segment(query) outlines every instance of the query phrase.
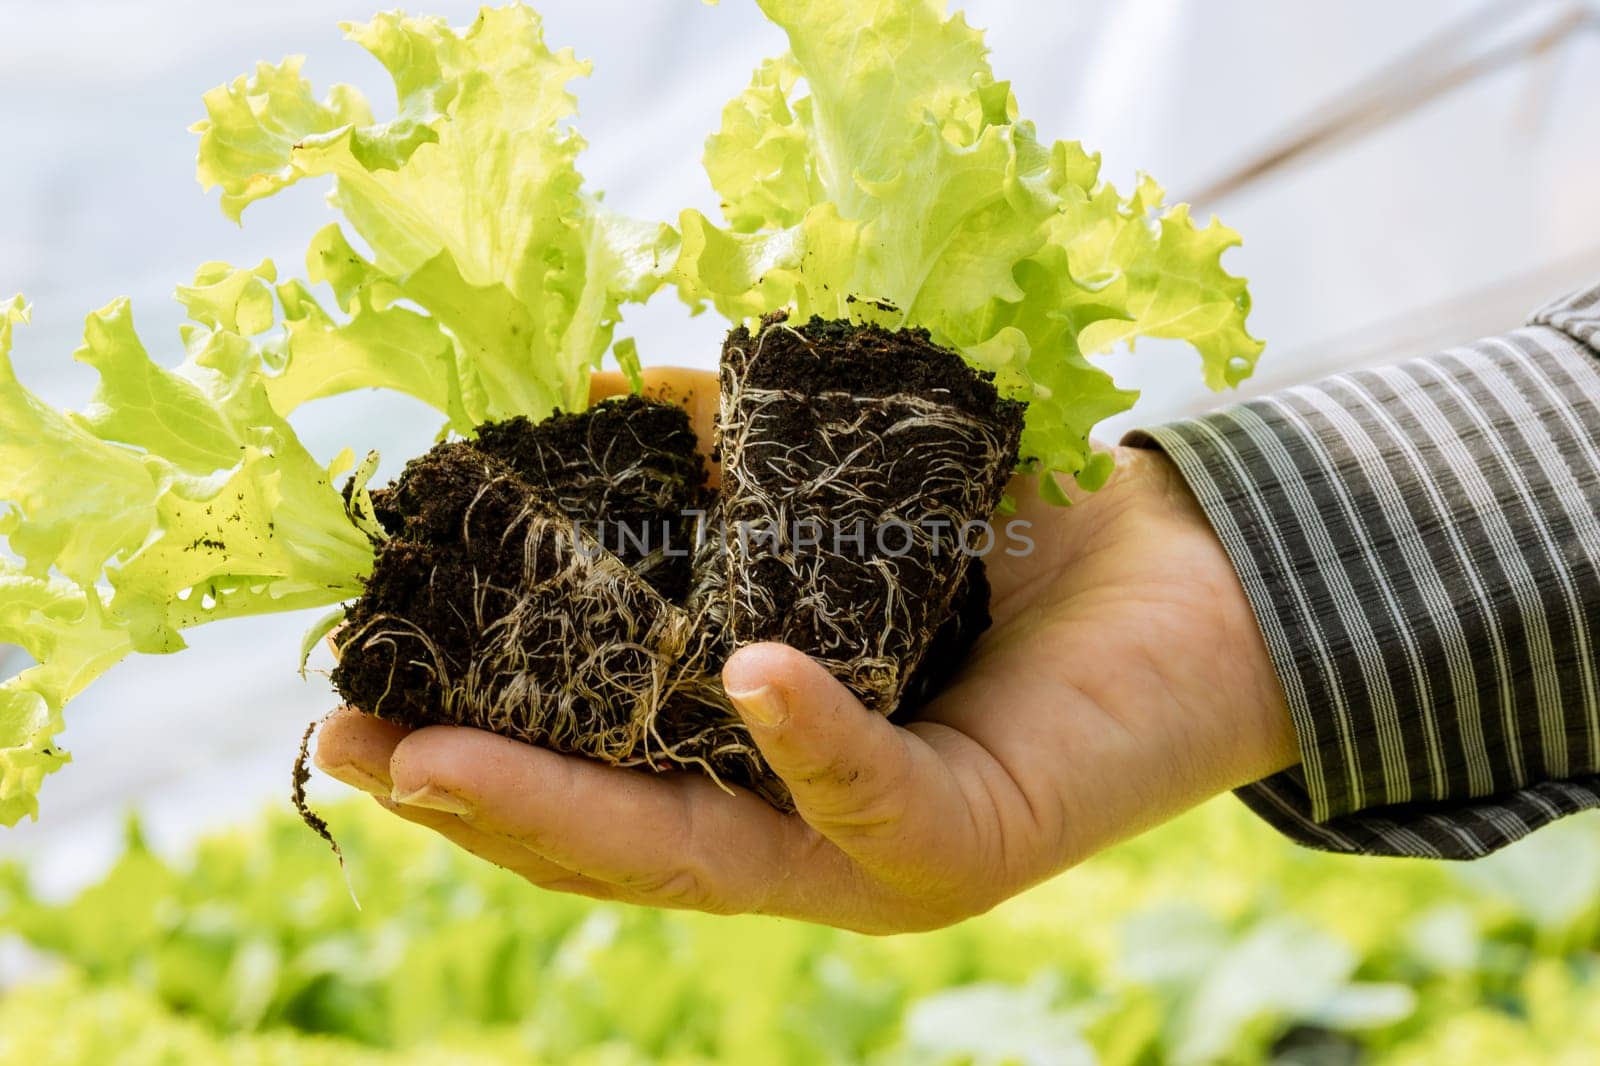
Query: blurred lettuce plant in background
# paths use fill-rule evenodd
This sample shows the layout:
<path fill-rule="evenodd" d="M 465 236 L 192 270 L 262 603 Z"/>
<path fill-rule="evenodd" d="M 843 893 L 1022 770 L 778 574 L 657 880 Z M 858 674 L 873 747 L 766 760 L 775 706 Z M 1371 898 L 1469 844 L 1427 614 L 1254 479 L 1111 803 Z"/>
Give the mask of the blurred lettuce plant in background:
<path fill-rule="evenodd" d="M 0 995 L 0 1061 L 64 1064 L 334 1062 L 748 1063 L 1011 1064 L 1279 1062 L 1583 1062 L 1600 1040 L 1600 817 L 1575 817 L 1473 866 L 1324 856 L 1290 846 L 1226 798 L 1100 857 L 984 916 L 938 933 L 879 939 L 759 917 L 727 918 L 630 908 L 542 893 L 373 808 L 351 805 L 332 811 L 363 908 L 356 912 L 322 845 L 286 813 L 205 841 L 181 860 L 156 855 L 131 824 L 125 854 L 103 880 L 65 901 L 39 898 L 21 867 L 0 871 L 0 958 L 31 960 Z"/>

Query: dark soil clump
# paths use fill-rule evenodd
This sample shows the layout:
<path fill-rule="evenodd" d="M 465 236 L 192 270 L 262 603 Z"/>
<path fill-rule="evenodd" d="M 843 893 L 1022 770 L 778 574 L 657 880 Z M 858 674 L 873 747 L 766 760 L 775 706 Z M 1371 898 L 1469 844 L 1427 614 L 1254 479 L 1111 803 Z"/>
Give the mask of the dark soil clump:
<path fill-rule="evenodd" d="M 499 462 L 530 486 L 537 486 L 559 512 L 569 517 L 665 597 L 681 602 L 688 587 L 693 541 L 693 510 L 703 498 L 706 473 L 687 414 L 678 406 L 631 397 L 601 403 L 578 414 L 558 414 L 537 424 L 523 417 L 479 425 L 477 439 L 461 444 Z M 420 500 L 404 505 L 390 497 L 405 481 L 371 493 L 377 518 L 391 535 L 399 532 L 403 508 L 425 506 Z"/>
<path fill-rule="evenodd" d="M 692 512 L 702 493 L 707 475 L 687 413 L 679 406 L 630 397 L 601 403 L 578 414 L 558 414 L 537 424 L 524 417 L 479 426 L 475 447 L 502 461 L 529 483 L 548 491 L 559 510 L 578 521 L 589 533 L 663 595 L 680 602 L 687 592 L 693 543 Z"/>
<path fill-rule="evenodd" d="M 712 504 L 703 485 L 705 471 L 682 409 L 632 399 L 537 424 L 521 419 L 481 427 L 477 441 L 442 444 L 410 463 L 395 484 L 373 493 L 374 508 L 386 532 L 364 595 L 352 606 L 337 639 L 340 654 L 332 680 L 350 705 L 409 726 L 459 723 L 620 765 L 701 765 L 724 781 L 759 788 L 764 772 L 715 678 L 727 651 L 698 646 L 702 632 L 681 606 L 687 598 L 696 509 Z M 619 554 L 602 546 L 586 522 L 613 520 L 612 507 L 639 524 L 681 523 L 673 553 Z M 650 582 L 666 573 L 666 559 L 680 571 L 666 589 Z"/>
<path fill-rule="evenodd" d="M 991 589 L 982 558 L 972 558 L 952 601 L 949 614 L 932 639 L 921 661 L 915 669 L 894 712 L 897 718 L 909 718 L 939 694 L 959 672 L 967 655 L 992 622 L 989 607 Z"/>
<path fill-rule="evenodd" d="M 728 534 L 729 626 L 734 644 L 768 640 L 785 642 L 818 658 L 877 712 L 892 713 L 951 607 L 970 560 L 958 545 L 969 524 L 988 522 L 1016 463 L 1024 406 L 1000 398 L 991 381 L 918 329 L 900 331 L 814 319 L 798 328 L 773 315 L 754 336 L 744 327 L 731 332 L 723 351 L 719 443 Z"/>
<path fill-rule="evenodd" d="M 474 726 L 556 749 L 618 762 L 648 759 L 654 718 L 667 686 L 669 672 L 689 642 L 689 619 L 612 555 L 575 528 L 549 497 L 468 443 L 442 444 L 409 466 L 383 503 L 400 530 L 381 547 L 365 593 L 354 605 L 338 638 L 339 659 L 332 678 L 344 699 L 370 713 L 411 726 L 442 723 Z"/>

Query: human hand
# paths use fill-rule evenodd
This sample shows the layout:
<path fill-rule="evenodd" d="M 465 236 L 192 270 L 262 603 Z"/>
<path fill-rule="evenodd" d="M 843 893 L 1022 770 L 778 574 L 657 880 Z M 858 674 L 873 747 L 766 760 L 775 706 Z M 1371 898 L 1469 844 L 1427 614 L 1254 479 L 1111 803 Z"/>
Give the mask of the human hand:
<path fill-rule="evenodd" d="M 382 805 L 545 888 L 656 906 L 777 914 L 879 934 L 939 927 L 978 913 L 1125 837 L 1138 833 L 1209 797 L 1288 767 L 1298 758 L 1285 700 L 1240 583 L 1199 507 L 1168 460 L 1157 452 L 1116 449 L 1116 471 L 1105 488 L 1062 509 L 1043 503 L 1024 479 L 1011 490 L 1036 546 L 1027 557 L 989 556 L 993 622 L 956 679 L 904 728 L 869 712 L 818 664 L 782 644 L 750 645 L 729 658 L 722 679 L 761 752 L 791 790 L 798 811 L 786 816 L 749 793 L 729 794 L 697 773 L 648 774 L 565 756 L 482 731 L 440 725 L 411 732 L 346 707 L 322 725 L 315 761 L 327 774 L 374 793 Z M 717 381 L 710 373 L 665 369 L 647 376 L 647 390 L 683 399 L 705 441 L 716 409 Z M 596 397 L 623 391 L 618 377 L 596 376 Z"/>

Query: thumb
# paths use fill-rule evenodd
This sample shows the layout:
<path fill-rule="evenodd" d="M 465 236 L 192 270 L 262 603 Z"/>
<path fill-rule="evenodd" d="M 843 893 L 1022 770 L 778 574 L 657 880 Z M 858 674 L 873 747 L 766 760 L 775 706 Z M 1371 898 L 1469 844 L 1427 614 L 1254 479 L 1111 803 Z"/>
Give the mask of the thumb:
<path fill-rule="evenodd" d="M 801 652 L 781 644 L 748 645 L 731 656 L 722 672 L 724 687 L 769 765 L 789 788 L 801 818 L 849 852 L 849 841 L 894 833 L 906 811 L 915 762 L 905 733 L 868 709 L 820 665 Z"/>

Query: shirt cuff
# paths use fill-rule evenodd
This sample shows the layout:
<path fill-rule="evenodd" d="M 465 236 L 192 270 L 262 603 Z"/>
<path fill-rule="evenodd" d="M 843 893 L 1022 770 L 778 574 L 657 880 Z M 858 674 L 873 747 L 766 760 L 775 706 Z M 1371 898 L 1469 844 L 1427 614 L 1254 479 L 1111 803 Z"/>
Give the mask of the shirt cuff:
<path fill-rule="evenodd" d="M 1336 851 L 1466 858 L 1484 854 L 1566 813 L 1600 805 L 1600 365 L 1591 346 L 1600 336 L 1600 287 L 1542 308 L 1533 327 L 1391 368 L 1349 373 L 1131 435 L 1124 443 L 1165 450 L 1194 492 L 1241 578 L 1287 697 L 1301 753 L 1301 766 L 1240 791 L 1249 807 L 1300 842 Z"/>

